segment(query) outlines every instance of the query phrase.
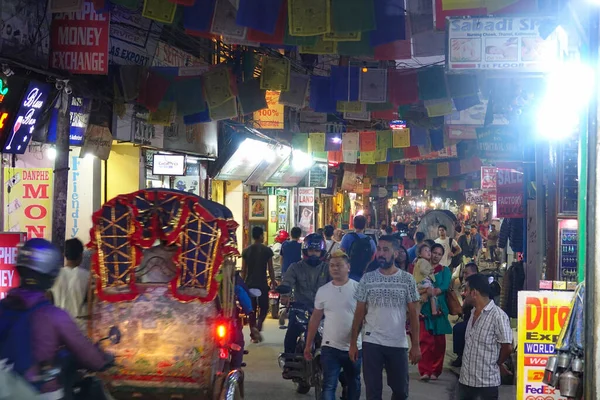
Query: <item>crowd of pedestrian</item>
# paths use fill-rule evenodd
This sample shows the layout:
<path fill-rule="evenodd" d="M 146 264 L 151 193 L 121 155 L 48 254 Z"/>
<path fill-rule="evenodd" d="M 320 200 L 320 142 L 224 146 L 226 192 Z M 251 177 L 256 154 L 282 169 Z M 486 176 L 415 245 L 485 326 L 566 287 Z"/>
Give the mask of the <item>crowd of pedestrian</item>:
<path fill-rule="evenodd" d="M 392 390 L 394 399 L 407 399 L 409 394 L 409 362 L 417 364 L 421 381 L 436 381 L 442 373 L 446 351 L 446 335 L 453 334 L 456 359 L 452 365 L 460 368 L 460 399 L 497 399 L 503 365 L 511 351 L 512 333 L 506 314 L 491 301 L 492 291 L 486 277 L 479 274 L 474 259 L 485 244 L 477 227 L 466 226 L 458 240 L 450 237 L 447 226 L 439 225 L 437 239 L 427 238 L 419 231 L 407 251 L 402 238 L 390 233 L 388 227 L 383 227 L 377 241 L 365 232 L 367 218 L 359 215 L 353 219 L 355 231 L 346 234 L 327 225 L 320 233 L 310 234 L 300 243 L 300 228 L 292 228 L 291 239 L 282 243 L 280 253 L 283 285 L 292 289 L 295 303 L 303 304 L 313 311 L 308 328 L 305 357 L 310 360 L 312 343 L 320 323 L 324 323 L 321 358 L 324 377 L 323 396 L 325 400 L 334 399 L 338 380 L 342 372 L 347 391 L 347 399 L 356 400 L 360 398 L 361 366 L 368 400 L 382 399 L 383 370 L 386 369 L 387 383 Z M 267 270 L 273 285 L 274 280 L 270 258 L 274 253 L 263 244 L 264 234 L 261 228 L 253 228 L 254 242 L 243 254 L 243 273 L 250 287 L 267 288 Z M 462 318 L 452 327 L 448 299 L 453 293 L 453 271 L 462 264 L 463 303 Z M 295 323 L 296 318 L 290 314 L 284 345 L 286 353 L 294 353 L 297 339 L 303 328 Z M 489 247 L 494 248 L 494 228 L 489 228 L 486 237 Z M 260 331 L 264 315 L 260 313 L 255 328 Z M 283 296 L 283 304 L 290 300 Z"/>

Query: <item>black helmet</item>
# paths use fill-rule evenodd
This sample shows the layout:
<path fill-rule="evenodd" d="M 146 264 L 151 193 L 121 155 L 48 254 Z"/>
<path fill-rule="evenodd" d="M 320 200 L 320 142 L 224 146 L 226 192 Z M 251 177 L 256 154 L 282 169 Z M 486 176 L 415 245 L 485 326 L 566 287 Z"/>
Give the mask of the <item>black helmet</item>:
<path fill-rule="evenodd" d="M 316 265 L 324 259 L 326 252 L 326 243 L 323 237 L 317 233 L 313 233 L 306 236 L 303 241 L 302 248 L 303 257 L 306 262 L 312 265 Z M 321 253 L 319 257 L 308 257 L 308 250 L 310 249 L 317 250 Z"/>
<path fill-rule="evenodd" d="M 62 255 L 58 248 L 48 241 L 40 238 L 35 238 L 27 241 L 19 248 L 16 262 L 16 266 L 21 276 L 22 285 L 27 286 L 36 286 L 43 289 L 49 289 L 59 273 L 63 260 Z"/>

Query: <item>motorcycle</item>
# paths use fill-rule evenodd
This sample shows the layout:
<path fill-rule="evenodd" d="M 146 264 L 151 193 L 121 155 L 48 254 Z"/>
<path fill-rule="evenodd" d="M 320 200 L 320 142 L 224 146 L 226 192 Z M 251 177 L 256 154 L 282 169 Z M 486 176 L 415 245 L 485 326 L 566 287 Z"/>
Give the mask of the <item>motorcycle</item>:
<path fill-rule="evenodd" d="M 280 293 L 276 290 L 270 290 L 268 296 L 269 294 L 269 312 L 272 319 L 278 319 L 280 315 Z M 281 280 L 280 276 L 276 278 L 276 286 L 278 286 Z"/>
<path fill-rule="evenodd" d="M 283 370 L 282 375 L 283 379 L 292 380 L 296 385 L 296 391 L 301 394 L 307 394 L 312 386 L 314 387 L 316 400 L 320 400 L 322 395 L 323 385 L 323 374 L 320 361 L 323 327 L 322 322 L 317 331 L 312 348 L 312 360 L 305 360 L 304 355 L 308 326 L 312 312 L 305 305 L 298 303 L 290 303 L 287 309 L 290 316 L 294 315 L 296 323 L 302 326 L 303 329 L 297 340 L 294 353 L 281 353 L 278 358 L 279 365 Z M 288 294 L 292 291 L 287 288 L 281 286 L 277 288 L 278 293 L 282 295 Z"/>

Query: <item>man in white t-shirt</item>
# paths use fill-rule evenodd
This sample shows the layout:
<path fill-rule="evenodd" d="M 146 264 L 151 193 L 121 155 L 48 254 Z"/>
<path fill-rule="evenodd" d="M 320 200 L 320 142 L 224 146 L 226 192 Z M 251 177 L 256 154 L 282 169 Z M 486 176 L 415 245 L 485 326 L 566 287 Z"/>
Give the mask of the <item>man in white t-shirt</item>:
<path fill-rule="evenodd" d="M 444 254 L 440 263 L 443 266 L 450 266 L 452 259 L 454 256 L 462 253 L 462 250 L 455 239 L 452 239 L 447 236 L 447 227 L 444 225 L 439 225 L 438 229 L 439 237 L 434 241 L 444 247 Z M 450 247 L 452 243 L 452 248 Z"/>
<path fill-rule="evenodd" d="M 75 320 L 81 329 L 85 330 L 87 323 L 86 319 L 88 314 L 87 305 L 87 296 L 90 283 L 90 271 L 80 267 L 82 261 L 84 249 L 83 243 L 77 238 L 66 240 L 64 249 L 65 261 L 65 266 L 61 269 L 57 278 L 51 290 L 54 305 L 67 311 L 71 317 Z"/>
<path fill-rule="evenodd" d="M 361 337 L 355 338 L 354 343 L 358 350 L 358 356 L 353 362 L 350 358 L 348 352 L 350 348 L 352 323 L 356 307 L 355 293 L 359 282 L 349 279 L 350 266 L 348 257 L 342 250 L 337 250 L 331 254 L 329 265 L 329 271 L 332 281 L 318 289 L 315 299 L 314 310 L 308 327 L 306 347 L 304 353 L 306 359 L 311 360 L 313 343 L 319 325 L 325 315 L 321 352 L 321 361 L 323 372 L 323 400 L 335 400 L 335 393 L 340 372 L 343 368 L 347 388 L 347 400 L 359 400 L 361 388 L 360 378 L 361 358 Z"/>
<path fill-rule="evenodd" d="M 379 265 L 378 269 L 364 274 L 358 286 L 355 297 L 357 301 L 356 311 L 353 319 L 351 345 L 349 353 L 352 360 L 357 360 L 359 353 L 356 342 L 364 320 L 366 322 L 363 337 L 363 371 L 367 400 L 382 400 L 382 370 L 386 368 L 387 384 L 392 390 L 394 400 L 407 400 L 409 393 L 409 379 L 408 362 L 415 364 L 419 362 L 421 355 L 419 343 L 419 296 L 415 280 L 411 274 L 396 267 L 395 262 L 400 250 L 400 243 L 393 235 L 380 236 L 377 246 L 376 260 Z M 409 315 L 411 342 L 410 352 L 406 333 L 406 322 L 407 310 Z"/>

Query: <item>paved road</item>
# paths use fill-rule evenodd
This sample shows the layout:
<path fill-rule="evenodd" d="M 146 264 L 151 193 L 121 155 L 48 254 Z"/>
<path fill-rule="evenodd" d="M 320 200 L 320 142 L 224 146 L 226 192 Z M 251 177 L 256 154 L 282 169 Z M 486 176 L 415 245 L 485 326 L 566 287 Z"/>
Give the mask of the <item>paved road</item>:
<path fill-rule="evenodd" d="M 282 380 L 281 371 L 277 363 L 277 357 L 283 347 L 284 330 L 279 330 L 277 321 L 269 319 L 265 323 L 263 335 L 265 340 L 259 344 L 251 344 L 249 337 L 246 338 L 247 348 L 250 352 L 245 358 L 246 366 L 245 400 L 272 400 L 276 399 L 299 400 L 307 400 L 314 399 L 314 394 L 312 390 L 306 396 L 295 393 L 293 382 Z M 452 372 L 444 372 L 438 381 L 425 383 L 418 381 L 418 373 L 416 367 L 411 366 L 410 373 L 410 400 L 427 400 L 434 399 L 438 400 L 455 399 L 454 393 L 457 385 L 457 378 Z M 515 386 L 501 387 L 500 400 L 515 400 Z M 384 381 L 384 399 L 389 399 L 391 394 Z M 361 399 L 365 399 L 364 386 Z"/>

